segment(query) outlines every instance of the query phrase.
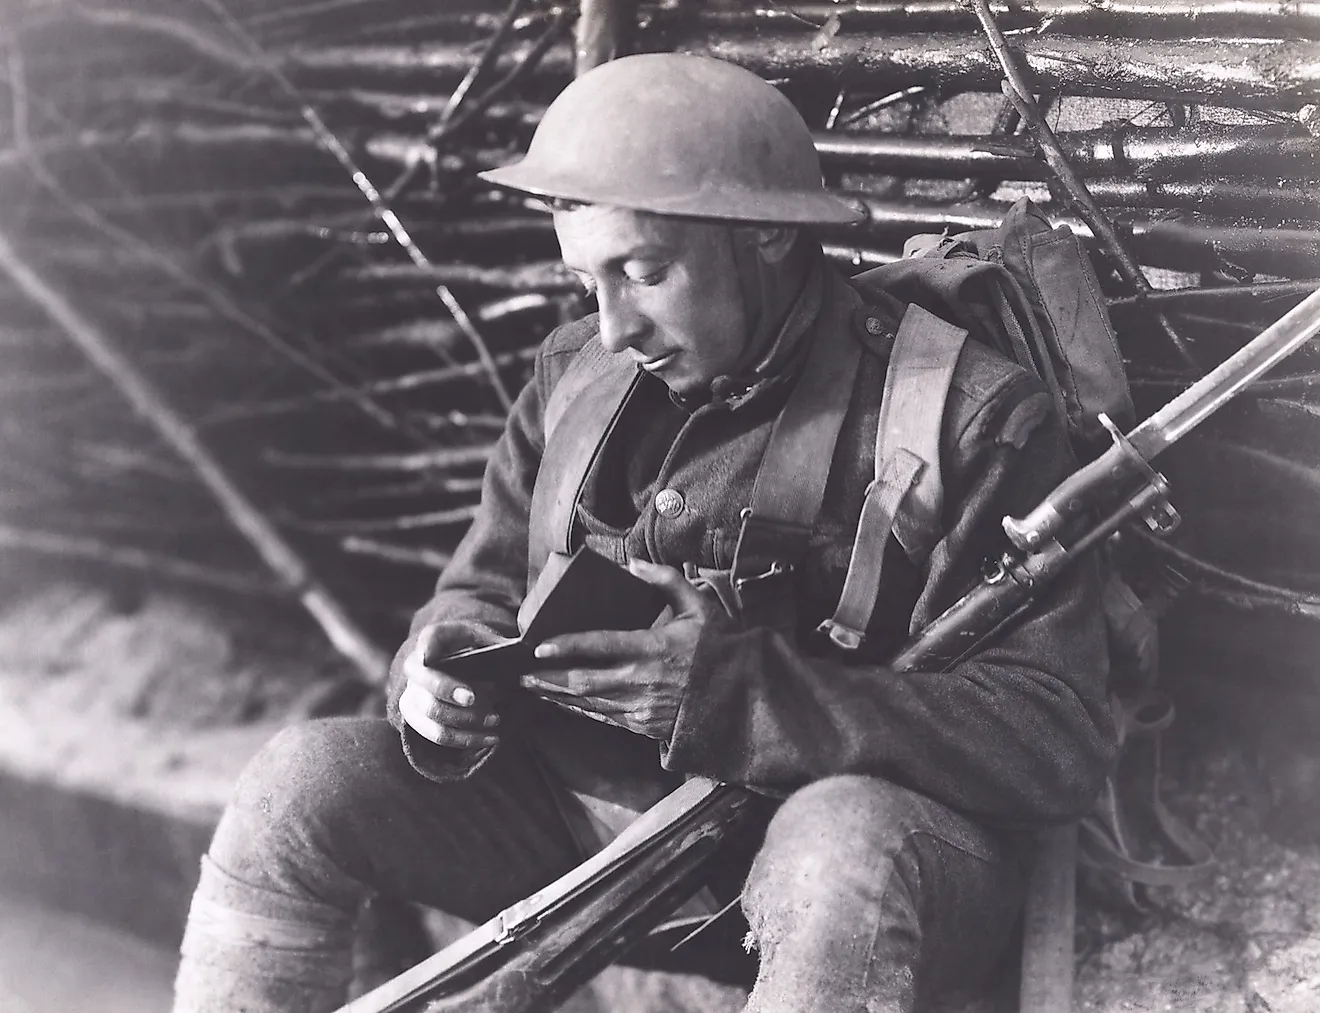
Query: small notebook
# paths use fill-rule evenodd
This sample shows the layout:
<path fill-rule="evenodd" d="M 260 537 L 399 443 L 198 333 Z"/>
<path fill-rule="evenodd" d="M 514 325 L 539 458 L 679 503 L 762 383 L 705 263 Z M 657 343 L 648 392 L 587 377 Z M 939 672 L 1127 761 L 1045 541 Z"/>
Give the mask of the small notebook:
<path fill-rule="evenodd" d="M 650 628 L 668 602 L 661 590 L 584 546 L 571 555 L 552 554 L 519 612 L 521 636 L 441 657 L 425 659 L 428 666 L 459 679 L 512 680 L 542 664 L 533 654 L 536 645 L 557 635 L 597 630 L 633 630 Z"/>

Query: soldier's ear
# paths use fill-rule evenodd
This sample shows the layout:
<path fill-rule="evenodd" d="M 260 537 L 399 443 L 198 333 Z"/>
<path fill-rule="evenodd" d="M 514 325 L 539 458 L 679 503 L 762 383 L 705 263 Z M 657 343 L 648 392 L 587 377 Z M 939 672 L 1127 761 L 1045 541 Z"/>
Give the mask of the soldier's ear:
<path fill-rule="evenodd" d="M 761 258 L 766 262 L 772 264 L 782 262 L 793 248 L 797 241 L 799 231 L 796 227 L 784 226 L 760 227 L 753 230 L 756 248 Z"/>

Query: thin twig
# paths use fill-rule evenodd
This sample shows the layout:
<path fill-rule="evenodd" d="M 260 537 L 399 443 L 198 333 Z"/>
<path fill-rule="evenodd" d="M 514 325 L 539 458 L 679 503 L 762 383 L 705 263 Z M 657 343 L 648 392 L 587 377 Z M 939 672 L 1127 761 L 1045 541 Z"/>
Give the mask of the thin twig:
<path fill-rule="evenodd" d="M 379 685 L 387 671 L 388 659 L 359 628 L 276 529 L 236 485 L 191 428 L 110 341 L 21 260 L 9 240 L 0 233 L 0 268 L 67 333 L 68 337 L 105 376 L 164 441 L 187 462 L 236 528 L 246 537 L 290 593 L 296 595 L 338 651 L 353 663 L 366 684 Z"/>
<path fill-rule="evenodd" d="M 1240 396 L 1258 396 L 1284 393 L 1303 394 L 1320 390 L 1320 372 L 1303 374 L 1270 379 L 1257 380 L 1244 390 Z M 1130 382 L 1133 387 L 1184 389 L 1197 379 L 1198 375 L 1161 375 L 1154 373 L 1147 375 L 1131 375 Z"/>
<path fill-rule="evenodd" d="M 54 195 L 78 219 L 136 254 L 175 283 L 199 295 L 219 314 L 255 336 L 312 375 L 338 389 L 353 390 L 324 366 L 294 346 L 285 338 L 249 313 L 216 287 L 205 282 L 180 265 L 177 259 L 161 252 L 135 234 L 109 221 L 85 203 L 74 197 L 48 169 L 32 148 L 25 135 L 16 133 L 15 144 L 24 153 L 29 170 L 41 185 Z M 398 429 L 396 420 L 388 413 L 360 395 L 348 393 L 348 397 L 371 419 L 387 429 Z M 9 88 L 14 95 L 24 94 L 25 86 L 17 51 L 11 47 Z"/>
<path fill-rule="evenodd" d="M 429 474 L 420 478 L 410 477 L 404 480 L 377 485 L 356 484 L 352 487 L 318 494 L 308 500 L 309 505 L 316 507 L 342 507 L 346 504 L 356 504 L 396 499 L 416 500 L 423 494 L 433 496 L 438 492 L 445 495 L 471 496 L 480 493 L 483 483 L 482 477 L 451 477 L 438 479 Z"/>
<path fill-rule="evenodd" d="M 1308 295 L 1320 287 L 1320 279 L 1301 281 L 1270 282 L 1225 286 L 1157 290 L 1145 295 L 1111 297 L 1107 301 L 1110 308 L 1128 308 L 1150 304 L 1169 304 L 1180 305 L 1187 303 L 1194 305 L 1252 297 L 1266 299 Z"/>
<path fill-rule="evenodd" d="M 836 128 L 843 128 L 861 120 L 874 113 L 905 100 L 911 100 L 925 95 L 928 90 L 925 86 L 917 85 L 908 87 L 875 100 L 840 118 L 835 124 Z"/>
<path fill-rule="evenodd" d="M 226 571 L 189 562 L 155 552 L 37 529 L 0 524 L 0 549 L 87 560 L 164 576 L 233 592 L 266 596 L 284 594 L 283 590 L 269 580 Z"/>
<path fill-rule="evenodd" d="M 201 0 L 213 10 L 252 51 L 259 64 L 299 108 L 301 114 L 317 136 L 322 145 L 350 175 L 354 183 L 400 246 L 418 267 L 429 267 L 429 261 L 409 234 L 399 217 L 385 201 L 376 187 L 358 165 L 336 134 L 332 132 L 316 110 L 311 107 L 287 76 L 267 55 L 260 45 L 233 17 L 219 0 Z M 487 374 L 487 378 L 505 411 L 512 408 L 513 400 L 493 360 L 489 348 L 481 334 L 447 286 L 442 284 L 436 287 L 436 293 L 470 341 Z"/>
<path fill-rule="evenodd" d="M 352 533 L 356 534 L 419 530 L 470 523 L 479 509 L 476 504 L 396 517 L 367 519 L 363 518 L 326 520 L 316 520 L 288 519 L 288 525 L 306 531 L 321 534 Z"/>
<path fill-rule="evenodd" d="M 1138 524 L 1127 528 L 1127 533 L 1134 536 L 1152 551 L 1177 562 L 1188 574 L 1219 585 L 1225 590 L 1243 593 L 1251 596 L 1251 604 L 1312 619 L 1320 619 L 1320 596 L 1258 581 L 1214 564 L 1151 534 Z M 1204 593 L 1212 593 L 1218 589 L 1204 585 L 1192 585 Z"/>
<path fill-rule="evenodd" d="M 199 424 L 206 426 L 238 421 L 302 410 L 317 405 L 333 404 L 349 397 L 344 391 L 317 391 L 304 396 L 257 403 L 247 403 L 214 411 L 202 418 Z M 401 377 L 373 382 L 357 389 L 358 393 L 381 395 L 462 380 L 482 375 L 485 367 L 476 361 L 427 371 L 417 371 Z M 532 347 L 496 356 L 496 364 L 504 366 L 527 362 L 535 358 L 538 348 Z"/>
<path fill-rule="evenodd" d="M 523 56 L 505 75 L 477 98 L 471 101 L 464 110 L 442 126 L 438 125 L 428 132 L 427 139 L 433 146 L 461 129 L 488 108 L 514 84 L 537 66 L 539 62 L 569 23 L 570 17 L 567 11 L 561 9 L 554 14 L 548 27 Z"/>
<path fill-rule="evenodd" d="M 441 111 L 437 120 L 436 128 L 443 129 L 449 123 L 474 85 L 493 64 L 501 47 L 511 31 L 521 10 L 526 6 L 527 0 L 511 0 L 497 27 L 487 42 L 480 57 L 451 94 L 445 106 Z"/>
<path fill-rule="evenodd" d="M 442 469 L 486 463 L 494 449 L 494 444 L 463 447 L 440 448 L 407 453 L 359 454 L 298 454 L 269 450 L 262 457 L 272 465 L 294 469 L 309 469 L 358 472 L 403 471 L 424 471 L 430 469 Z"/>
<path fill-rule="evenodd" d="M 972 0 L 978 19 L 1005 74 L 1001 87 L 1005 95 L 1015 106 L 1038 144 L 1043 158 L 1060 181 L 1079 216 L 1085 220 L 1123 278 L 1141 296 L 1153 291 L 1139 266 L 1081 179 L 1072 168 L 1055 135 L 1043 116 L 1031 89 L 990 10 L 989 0 Z M 1182 359 L 1190 366 L 1198 365 L 1187 343 L 1163 314 L 1156 313 L 1156 320 Z"/>
<path fill-rule="evenodd" d="M 253 61 L 241 52 L 226 46 L 202 31 L 178 19 L 155 16 L 122 10 L 93 9 L 89 6 L 77 3 L 60 6 L 63 10 L 71 11 L 83 20 L 94 25 L 127 28 L 137 33 L 165 38 L 182 45 L 195 54 L 234 70 L 247 71 L 254 69 Z"/>
<path fill-rule="evenodd" d="M 405 322 L 362 334 L 344 342 L 344 347 L 357 351 L 392 346 L 447 346 L 452 343 L 456 325 L 430 319 L 422 319 Z M 555 300 L 543 293 L 528 292 L 502 298 L 478 307 L 475 315 L 485 324 L 530 311 L 552 309 L 556 304 Z M 505 356 L 496 355 L 497 364 L 506 366 Z"/>
<path fill-rule="evenodd" d="M 430 570 L 441 571 L 446 567 L 452 558 L 451 554 L 423 548 L 404 546 L 356 536 L 348 536 L 341 540 L 340 546 L 344 551 L 355 554 L 368 556 L 390 562 L 423 567 Z"/>

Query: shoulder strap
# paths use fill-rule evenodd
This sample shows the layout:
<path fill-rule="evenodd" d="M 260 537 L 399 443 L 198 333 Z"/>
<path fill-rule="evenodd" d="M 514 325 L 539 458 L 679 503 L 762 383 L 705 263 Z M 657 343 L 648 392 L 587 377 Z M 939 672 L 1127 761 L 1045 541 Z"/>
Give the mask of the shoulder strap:
<path fill-rule="evenodd" d="M 570 403 L 590 384 L 616 364 L 614 357 L 595 341 L 589 340 L 580 347 L 551 390 L 543 414 L 543 432 L 546 445 L 562 419 Z"/>
<path fill-rule="evenodd" d="M 839 319 L 823 320 L 816 339 L 825 347 L 813 349 L 782 410 L 774 424 L 753 487 L 749 506 L 743 510 L 740 534 L 734 553 L 731 577 L 740 600 L 752 583 L 796 567 L 821 508 L 835 446 L 850 401 L 862 346 L 851 332 L 849 316 L 838 312 Z"/>
<path fill-rule="evenodd" d="M 874 609 L 881 582 L 885 548 L 891 531 L 913 561 L 924 561 L 939 536 L 943 496 L 940 462 L 941 423 L 953 375 L 968 333 L 914 304 L 908 306 L 896 335 L 885 380 L 877 431 L 874 480 L 867 489 L 841 598 L 834 616 L 819 627 L 839 646 L 851 650 L 860 646 Z"/>
<path fill-rule="evenodd" d="M 549 552 L 572 552 L 572 528 L 583 487 L 608 433 L 612 430 L 641 374 L 627 357 L 611 355 L 593 341 L 579 351 L 553 389 L 545 407 L 543 419 L 544 449 L 533 493 L 531 512 L 534 530 L 529 533 L 529 566 L 535 572 Z M 553 438 L 571 405 L 585 423 L 572 439 Z"/>

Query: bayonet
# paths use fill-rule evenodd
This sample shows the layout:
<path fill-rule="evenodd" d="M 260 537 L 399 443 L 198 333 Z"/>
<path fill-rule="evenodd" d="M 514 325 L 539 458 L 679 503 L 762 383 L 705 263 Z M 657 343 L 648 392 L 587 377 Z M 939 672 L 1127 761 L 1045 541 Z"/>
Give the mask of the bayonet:
<path fill-rule="evenodd" d="M 1027 552 L 1037 550 L 1077 518 L 1121 495 L 1132 495 L 1135 487 L 1162 484 L 1163 480 L 1150 468 L 1149 462 L 1320 332 L 1320 289 L 1308 297 L 1229 358 L 1163 406 L 1125 436 L 1109 425 L 1115 443 L 1103 455 L 1073 474 L 1022 519 L 1005 517 L 1003 529 L 1016 547 Z M 1149 515 L 1151 529 L 1164 533 L 1177 521 L 1166 500 Z"/>

